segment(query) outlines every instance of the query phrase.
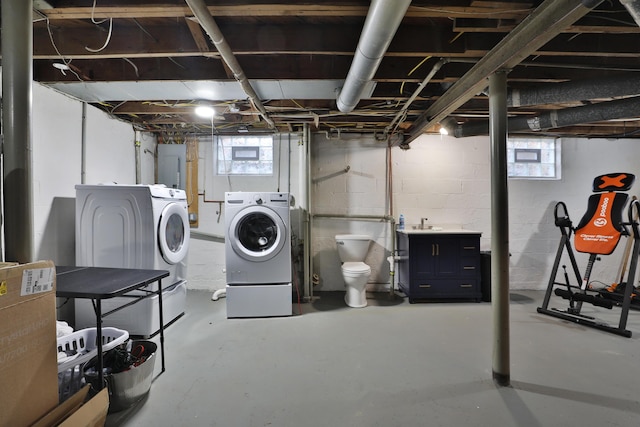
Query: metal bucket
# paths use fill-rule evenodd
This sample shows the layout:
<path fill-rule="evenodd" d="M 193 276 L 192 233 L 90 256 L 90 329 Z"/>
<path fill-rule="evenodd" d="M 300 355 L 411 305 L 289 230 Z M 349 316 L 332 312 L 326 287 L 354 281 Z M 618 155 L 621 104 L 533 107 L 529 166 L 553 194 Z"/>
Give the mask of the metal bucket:
<path fill-rule="evenodd" d="M 145 358 L 143 362 L 124 371 L 115 373 L 106 373 L 104 376 L 110 397 L 109 409 L 109 413 L 121 411 L 132 406 L 140 400 L 149 392 L 153 376 L 157 346 L 153 341 L 140 340 L 132 341 L 131 348 L 134 349 L 141 344 L 145 349 L 140 355 Z M 95 368 L 98 360 L 94 358 L 84 366 L 85 380 L 98 390 L 98 374 Z"/>

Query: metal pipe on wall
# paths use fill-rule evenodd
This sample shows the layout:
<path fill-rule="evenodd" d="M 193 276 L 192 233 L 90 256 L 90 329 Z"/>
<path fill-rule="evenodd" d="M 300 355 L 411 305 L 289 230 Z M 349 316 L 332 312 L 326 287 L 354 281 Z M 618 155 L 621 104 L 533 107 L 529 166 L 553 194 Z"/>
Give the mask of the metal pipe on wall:
<path fill-rule="evenodd" d="M 386 199 L 388 216 L 391 218 L 390 225 L 390 230 L 391 248 L 390 250 L 391 256 L 387 258 L 390 264 L 390 290 L 389 295 L 392 296 L 395 294 L 395 267 L 396 245 L 396 235 L 395 218 L 393 215 L 393 196 L 392 173 L 392 154 L 391 145 L 387 143 L 385 164 L 386 189 Z"/>
<path fill-rule="evenodd" d="M 137 130 L 134 133 L 134 144 L 135 160 L 136 184 L 142 184 L 142 168 L 141 163 L 142 159 L 141 152 L 141 132 Z"/>
<path fill-rule="evenodd" d="M 311 229 L 312 225 L 310 216 L 311 210 L 311 178 L 310 174 L 311 168 L 310 144 L 311 140 L 311 133 L 309 125 L 305 123 L 303 127 L 304 161 L 305 168 L 304 173 L 304 185 L 306 189 L 304 200 L 306 205 L 304 211 L 304 239 L 305 241 L 303 249 L 304 261 L 304 286 L 308 301 L 312 301 L 313 295 L 313 284 L 311 279 L 313 264 L 311 256 Z"/>
<path fill-rule="evenodd" d="M 360 215 L 338 214 L 313 214 L 312 217 L 314 218 L 337 219 L 350 219 L 355 220 L 378 221 L 390 221 L 395 219 L 387 215 L 378 216 L 374 215 Z"/>
<path fill-rule="evenodd" d="M 490 123 L 491 159 L 491 270 L 493 325 L 493 379 L 499 386 L 510 386 L 510 381 L 509 303 L 509 229 L 506 143 L 507 139 L 507 106 L 506 102 L 507 86 L 507 71 L 498 71 L 489 77 L 489 101 Z"/>
<path fill-rule="evenodd" d="M 3 106 L 2 111 L 4 140 L 3 145 L 4 167 L 4 208 L 5 260 L 23 263 L 34 261 L 34 244 L 32 146 L 31 126 L 32 112 L 33 49 L 32 0 L 23 1 L 1 0 L 2 16 L 1 20 L 2 34 L 2 86 Z"/>
<path fill-rule="evenodd" d="M 86 160 L 87 124 L 86 116 L 87 110 L 87 103 L 83 101 L 82 105 L 81 128 L 81 176 L 80 183 L 85 185 L 86 181 Z"/>

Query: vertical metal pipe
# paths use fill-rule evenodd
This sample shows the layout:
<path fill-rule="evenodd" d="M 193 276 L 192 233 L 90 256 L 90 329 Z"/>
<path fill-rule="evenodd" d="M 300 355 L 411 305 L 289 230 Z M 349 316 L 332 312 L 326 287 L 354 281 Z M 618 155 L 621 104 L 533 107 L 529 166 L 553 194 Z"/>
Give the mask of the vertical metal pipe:
<path fill-rule="evenodd" d="M 509 386 L 510 382 L 509 303 L 509 229 L 506 145 L 507 135 L 507 71 L 499 71 L 489 76 L 489 96 L 491 156 L 491 186 L 492 190 L 491 205 L 491 269 L 493 325 L 493 379 L 499 386 Z"/>
<path fill-rule="evenodd" d="M 141 148 L 141 132 L 135 129 L 134 134 L 134 142 L 135 164 L 135 184 L 142 184 L 142 168 L 141 161 L 142 163 Z"/>
<path fill-rule="evenodd" d="M 313 301 L 313 283 L 311 279 L 313 264 L 311 256 L 311 192 L 310 158 L 310 145 L 311 133 L 309 125 L 305 123 L 303 128 L 304 160 L 304 184 L 305 188 L 304 205 L 304 237 L 305 241 L 303 249 L 304 253 L 304 286 L 306 290 L 306 295 L 309 302 Z"/>
<path fill-rule="evenodd" d="M 83 101 L 82 105 L 81 130 L 81 184 L 86 184 L 86 144 L 87 126 L 86 119 L 87 107 L 87 103 Z"/>
<path fill-rule="evenodd" d="M 3 107 L 2 111 L 4 142 L 4 202 L 5 212 L 4 223 L 6 260 L 24 263 L 34 261 L 33 199 L 32 172 L 31 112 L 32 102 L 32 59 L 33 55 L 32 0 L 21 1 L 1 0 L 2 16 L 2 81 Z"/>

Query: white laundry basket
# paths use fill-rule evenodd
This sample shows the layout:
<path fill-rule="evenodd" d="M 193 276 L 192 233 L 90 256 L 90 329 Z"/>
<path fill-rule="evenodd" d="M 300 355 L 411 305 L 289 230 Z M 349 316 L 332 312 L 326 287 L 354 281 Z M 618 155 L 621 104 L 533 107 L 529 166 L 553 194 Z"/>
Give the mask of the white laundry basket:
<path fill-rule="evenodd" d="M 97 346 L 97 328 L 87 328 L 72 333 L 68 335 L 57 338 L 57 346 L 58 354 L 65 353 L 66 356 L 58 358 L 58 375 L 59 397 L 60 402 L 62 402 L 78 391 L 84 385 L 83 374 L 83 365 L 97 355 L 98 351 Z M 111 327 L 104 327 L 102 330 L 102 346 L 103 353 L 125 342 L 129 337 L 128 331 L 123 330 Z"/>

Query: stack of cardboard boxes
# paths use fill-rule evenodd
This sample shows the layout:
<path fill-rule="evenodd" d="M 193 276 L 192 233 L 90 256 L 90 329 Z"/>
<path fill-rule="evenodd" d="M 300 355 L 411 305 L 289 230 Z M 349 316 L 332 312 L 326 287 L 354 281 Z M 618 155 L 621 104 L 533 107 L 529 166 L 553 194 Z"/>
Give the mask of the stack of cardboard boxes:
<path fill-rule="evenodd" d="M 56 323 L 55 267 L 52 261 L 40 261 L 33 263 L 18 265 L 14 263 L 0 263 L 0 426 L 47 426 L 60 425 L 97 426 L 104 425 L 108 407 L 108 397 L 106 389 L 85 403 L 86 389 L 59 405 L 58 388 Z"/>

